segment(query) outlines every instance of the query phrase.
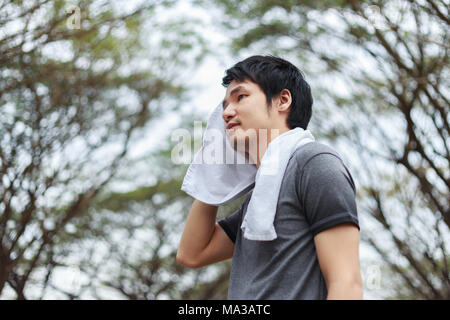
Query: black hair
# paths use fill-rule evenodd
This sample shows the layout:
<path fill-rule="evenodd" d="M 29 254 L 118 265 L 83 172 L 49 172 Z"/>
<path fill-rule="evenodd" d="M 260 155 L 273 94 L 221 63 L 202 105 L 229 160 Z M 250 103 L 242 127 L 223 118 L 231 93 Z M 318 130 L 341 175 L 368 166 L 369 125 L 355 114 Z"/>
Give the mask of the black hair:
<path fill-rule="evenodd" d="M 281 58 L 270 55 L 265 56 L 255 55 L 237 63 L 232 67 L 226 70 L 225 75 L 222 80 L 222 86 L 227 87 L 234 80 L 241 82 L 247 79 L 259 85 L 266 96 L 267 104 L 270 108 L 272 104 L 272 99 L 278 96 L 283 89 L 288 89 L 292 97 L 291 109 L 287 120 L 287 124 L 290 129 L 300 127 L 306 130 L 312 114 L 312 108 L 313 100 L 309 84 L 306 82 L 301 71 L 295 66 L 289 62 Z"/>

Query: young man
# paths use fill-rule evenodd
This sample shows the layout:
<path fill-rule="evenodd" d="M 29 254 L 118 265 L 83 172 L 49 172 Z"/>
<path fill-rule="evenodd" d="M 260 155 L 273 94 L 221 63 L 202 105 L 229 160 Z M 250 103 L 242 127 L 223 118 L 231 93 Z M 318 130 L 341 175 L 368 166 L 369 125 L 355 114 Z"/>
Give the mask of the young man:
<path fill-rule="evenodd" d="M 197 268 L 233 257 L 228 299 L 362 299 L 362 284 L 359 261 L 359 228 L 355 198 L 355 185 L 350 173 L 337 153 L 332 148 L 317 142 L 310 142 L 296 150 L 290 158 L 281 185 L 274 222 L 277 238 L 271 241 L 255 241 L 244 238 L 241 227 L 253 189 L 249 192 L 238 210 L 216 223 L 217 207 L 195 200 L 189 213 L 177 253 L 178 262 L 188 267 Z M 280 134 L 298 127 L 306 130 L 311 116 L 312 98 L 309 86 L 298 69 L 288 61 L 272 56 L 254 56 L 241 61 L 227 71 L 222 84 L 227 88 L 223 106 L 223 119 L 226 124 L 228 138 L 236 144 L 254 138 L 247 132 L 262 129 L 270 133 L 272 129 L 278 129 Z M 266 145 L 257 148 L 256 153 L 247 150 L 258 168 L 270 142 L 275 136 L 268 136 Z"/>

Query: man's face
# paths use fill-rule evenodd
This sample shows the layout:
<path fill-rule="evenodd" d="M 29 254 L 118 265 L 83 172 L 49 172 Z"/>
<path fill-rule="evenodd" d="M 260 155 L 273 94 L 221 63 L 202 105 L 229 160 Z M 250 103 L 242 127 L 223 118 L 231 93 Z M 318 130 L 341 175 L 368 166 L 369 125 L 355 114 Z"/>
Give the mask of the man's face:
<path fill-rule="evenodd" d="M 224 105 L 223 118 L 225 122 L 227 136 L 235 150 L 239 143 L 245 147 L 247 152 L 249 140 L 255 142 L 255 138 L 259 138 L 259 136 L 262 132 L 266 132 L 272 128 L 271 108 L 268 109 L 265 94 L 257 84 L 247 80 L 240 82 L 233 80 L 227 88 L 226 95 L 224 99 Z M 232 126 L 235 122 L 239 125 Z M 268 129 L 261 131 L 259 129 Z"/>

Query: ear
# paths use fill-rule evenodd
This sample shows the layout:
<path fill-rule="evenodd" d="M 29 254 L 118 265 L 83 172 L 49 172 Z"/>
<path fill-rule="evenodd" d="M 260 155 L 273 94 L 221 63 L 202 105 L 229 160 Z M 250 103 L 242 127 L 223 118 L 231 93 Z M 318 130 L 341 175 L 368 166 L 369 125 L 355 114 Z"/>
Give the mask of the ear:
<path fill-rule="evenodd" d="M 292 97 L 290 91 L 287 89 L 283 89 L 280 93 L 278 97 L 278 106 L 277 108 L 279 112 L 287 112 L 290 108 L 292 101 Z"/>

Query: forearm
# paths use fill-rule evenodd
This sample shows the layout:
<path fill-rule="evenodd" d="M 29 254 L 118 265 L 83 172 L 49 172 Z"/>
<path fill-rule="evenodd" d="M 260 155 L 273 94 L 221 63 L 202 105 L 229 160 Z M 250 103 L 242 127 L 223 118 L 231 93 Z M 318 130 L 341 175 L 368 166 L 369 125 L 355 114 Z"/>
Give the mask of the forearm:
<path fill-rule="evenodd" d="M 196 257 L 208 244 L 214 232 L 216 218 L 218 207 L 204 203 L 198 200 L 195 200 L 188 215 L 180 243 L 177 258 L 181 260 L 192 259 Z"/>
<path fill-rule="evenodd" d="M 329 285 L 328 290 L 327 300 L 359 300 L 363 298 L 363 293 L 362 284 L 359 282 L 336 282 Z"/>

